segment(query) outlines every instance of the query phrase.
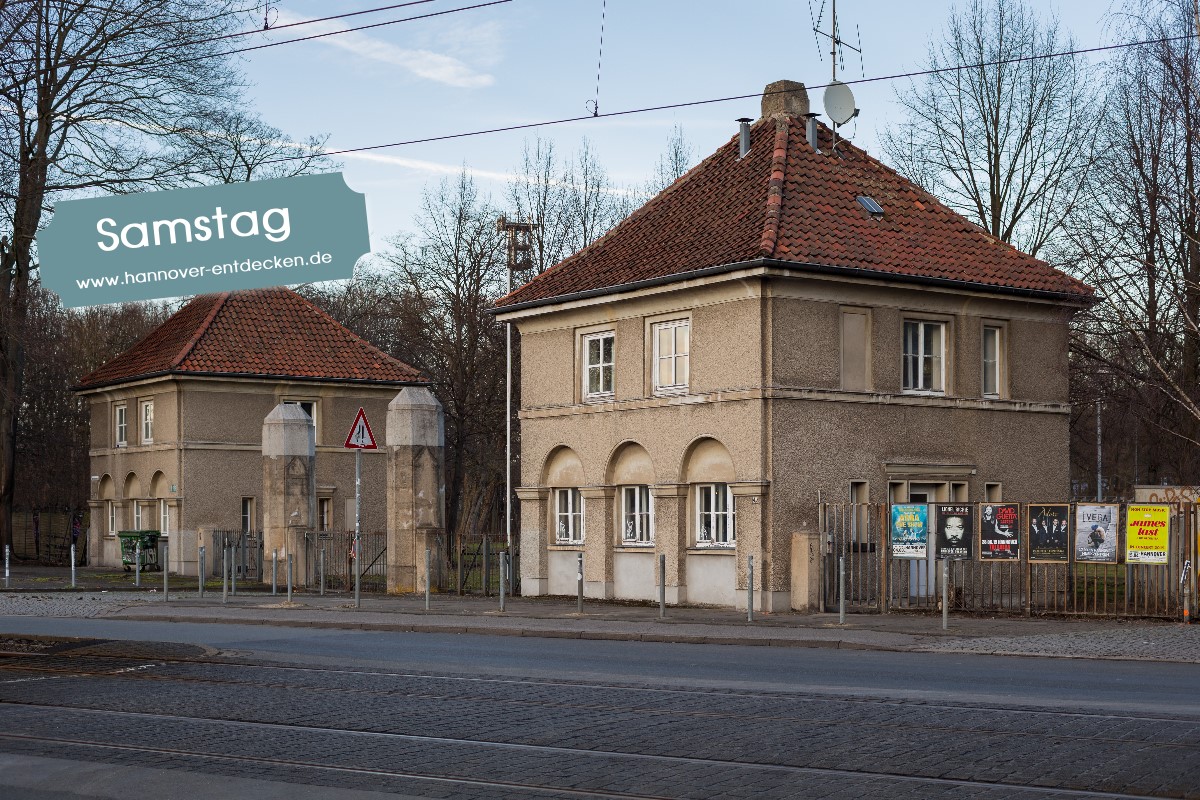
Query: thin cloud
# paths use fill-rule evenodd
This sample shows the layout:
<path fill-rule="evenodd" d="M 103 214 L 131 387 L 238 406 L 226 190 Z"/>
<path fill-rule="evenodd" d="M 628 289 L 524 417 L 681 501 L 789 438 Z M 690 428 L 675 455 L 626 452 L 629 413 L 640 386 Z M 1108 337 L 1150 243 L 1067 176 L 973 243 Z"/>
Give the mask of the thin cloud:
<path fill-rule="evenodd" d="M 316 40 L 320 43 L 350 52 L 362 58 L 401 68 L 418 77 L 458 88 L 480 88 L 490 86 L 496 81 L 492 75 L 476 71 L 458 58 L 423 49 L 406 49 L 360 32 L 352 32 Z M 342 30 L 337 24 L 330 22 L 312 23 L 309 29 L 316 34 Z M 303 22 L 306 18 L 281 11 L 279 21 L 284 24 Z"/>

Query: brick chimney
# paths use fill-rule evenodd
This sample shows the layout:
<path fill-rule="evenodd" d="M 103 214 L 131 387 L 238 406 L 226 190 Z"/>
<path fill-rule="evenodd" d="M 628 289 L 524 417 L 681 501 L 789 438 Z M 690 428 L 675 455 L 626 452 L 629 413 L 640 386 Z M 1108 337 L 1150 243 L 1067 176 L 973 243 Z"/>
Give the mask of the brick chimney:
<path fill-rule="evenodd" d="M 761 103 L 761 109 L 762 117 L 769 117 L 775 115 L 782 114 L 790 116 L 803 117 L 809 114 L 810 110 L 809 98 L 804 84 L 789 80 L 781 80 L 768 84 L 765 88 Z"/>

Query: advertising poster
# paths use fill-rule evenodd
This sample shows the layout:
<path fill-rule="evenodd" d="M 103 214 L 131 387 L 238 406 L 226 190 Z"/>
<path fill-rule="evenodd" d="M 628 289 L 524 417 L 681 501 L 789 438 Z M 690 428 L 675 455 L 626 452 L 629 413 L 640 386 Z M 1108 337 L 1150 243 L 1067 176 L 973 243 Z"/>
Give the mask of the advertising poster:
<path fill-rule="evenodd" d="M 1069 561 L 1070 527 L 1070 506 L 1066 504 L 1030 504 L 1028 508 L 1027 529 L 1027 538 L 1030 562 L 1065 562 Z"/>
<path fill-rule="evenodd" d="M 1082 563 L 1117 563 L 1117 547 L 1119 512 L 1119 506 L 1114 504 L 1076 504 L 1075 525 L 1075 561 Z"/>
<path fill-rule="evenodd" d="M 1170 519 L 1170 507 L 1166 505 L 1143 505 L 1129 504 L 1127 508 L 1125 554 L 1125 563 L 1164 564 L 1168 563 Z"/>
<path fill-rule="evenodd" d="M 970 503 L 936 504 L 937 545 L 936 554 L 939 559 L 963 560 L 972 558 L 975 535 L 975 507 Z"/>
<path fill-rule="evenodd" d="M 891 506 L 891 522 L 890 533 L 892 556 L 898 558 L 923 559 L 927 556 L 928 536 L 928 506 L 924 504 L 900 504 Z"/>
<path fill-rule="evenodd" d="M 980 539 L 979 554 L 981 560 L 1017 560 L 1020 556 L 1020 506 L 1015 503 L 986 503 L 980 505 L 979 532 Z"/>

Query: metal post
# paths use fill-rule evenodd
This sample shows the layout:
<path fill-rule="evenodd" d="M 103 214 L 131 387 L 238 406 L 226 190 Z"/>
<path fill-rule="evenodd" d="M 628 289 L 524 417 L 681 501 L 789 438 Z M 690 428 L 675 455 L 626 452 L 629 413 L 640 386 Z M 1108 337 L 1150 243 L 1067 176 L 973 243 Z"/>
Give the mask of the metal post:
<path fill-rule="evenodd" d="M 236 597 L 236 577 L 238 569 L 238 556 L 239 546 L 230 545 L 230 594 Z"/>
<path fill-rule="evenodd" d="M 485 536 L 483 542 L 483 568 L 482 572 L 483 576 L 483 593 L 485 597 L 490 596 L 490 579 L 491 575 L 490 564 L 490 538 Z"/>
<path fill-rule="evenodd" d="M 287 555 L 287 602 L 292 603 L 293 581 L 293 554 L 289 552 Z"/>
<path fill-rule="evenodd" d="M 843 554 L 839 559 L 838 587 L 839 595 L 839 624 L 845 624 L 846 611 L 845 596 L 845 557 Z"/>
<path fill-rule="evenodd" d="M 1096 498 L 1097 502 L 1101 502 L 1103 498 L 1102 491 L 1102 424 L 1101 420 L 1102 402 L 1097 399 L 1096 410 L 1096 456 L 1097 460 L 1096 471 L 1097 484 L 1096 489 Z"/>
<path fill-rule="evenodd" d="M 278 548 L 273 549 L 272 568 L 272 576 L 271 593 L 273 596 L 277 595 L 277 577 L 278 555 Z"/>
<path fill-rule="evenodd" d="M 163 574 L 163 598 L 164 602 L 169 602 L 169 542 L 163 538 L 163 555 L 162 562 L 160 567 Z M 71 573 L 74 574 L 74 566 Z"/>
<path fill-rule="evenodd" d="M 221 565 L 222 579 L 222 603 L 227 602 L 228 592 L 228 547 L 222 547 L 222 561 Z"/>
<path fill-rule="evenodd" d="M 135 563 L 134 567 L 135 579 L 135 587 L 140 587 L 140 574 L 141 570 L 140 567 L 141 545 L 140 539 L 135 542 Z"/>
<path fill-rule="evenodd" d="M 361 547 L 361 469 L 362 449 L 358 447 L 355 451 L 355 520 L 354 557 L 352 561 L 354 572 L 354 606 L 357 610 L 361 606 L 360 597 L 360 588 L 361 570 L 360 565 L 362 560 Z"/>
<path fill-rule="evenodd" d="M 583 554 L 579 552 L 578 557 L 577 586 L 577 614 L 583 614 L 584 585 L 583 574 Z"/>
<path fill-rule="evenodd" d="M 201 545 L 199 549 L 198 568 L 198 596 L 203 598 L 204 594 L 206 571 L 206 548 Z"/>
<path fill-rule="evenodd" d="M 948 627 L 948 570 L 949 558 L 943 558 L 942 563 L 942 629 L 947 631 Z"/>
<path fill-rule="evenodd" d="M 507 551 L 501 551 L 499 561 L 499 587 L 500 609 L 501 613 L 505 611 L 505 591 L 506 571 Z"/>
<path fill-rule="evenodd" d="M 512 552 L 512 497 L 513 493 L 511 476 L 512 456 L 512 401 L 513 397 L 512 378 L 512 351 L 511 322 L 505 322 L 506 338 L 506 404 L 505 409 L 506 431 L 505 464 L 505 519 L 506 545 L 508 552 Z M 510 262 L 506 264 L 505 275 L 505 295 L 511 291 L 511 274 L 513 266 L 510 256 Z M 509 253 L 514 252 L 510 246 Z"/>
<path fill-rule="evenodd" d="M 4 570 L 5 588 L 10 588 L 10 545 L 5 544 Z"/>
<path fill-rule="evenodd" d="M 425 610 L 429 612 L 430 608 L 431 581 L 430 577 L 431 561 L 431 551 L 428 547 L 425 552 Z"/>
<path fill-rule="evenodd" d="M 748 559 L 747 590 L 747 622 L 753 622 L 753 597 L 754 575 L 754 560 L 752 554 Z"/>
<path fill-rule="evenodd" d="M 666 559 L 665 554 L 659 554 L 659 619 L 665 618 L 666 572 L 665 573 L 666 563 Z"/>
<path fill-rule="evenodd" d="M 319 554 L 319 561 L 318 565 L 319 571 L 319 579 L 320 595 L 325 596 L 325 547 L 322 547 Z"/>
<path fill-rule="evenodd" d="M 72 589 L 76 588 L 76 547 L 73 542 L 70 548 L 71 568 L 71 587 Z"/>

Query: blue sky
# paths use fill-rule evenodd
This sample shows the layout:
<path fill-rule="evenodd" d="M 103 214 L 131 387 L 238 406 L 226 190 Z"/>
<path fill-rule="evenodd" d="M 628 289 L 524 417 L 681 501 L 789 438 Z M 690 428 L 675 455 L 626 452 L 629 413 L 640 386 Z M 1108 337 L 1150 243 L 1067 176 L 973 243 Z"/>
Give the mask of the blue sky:
<path fill-rule="evenodd" d="M 595 97 L 602 0 L 514 0 L 510 3 L 253 52 L 243 57 L 250 98 L 264 118 L 293 137 L 327 132 L 331 149 L 340 149 L 587 115 Z M 599 100 L 601 113 L 759 92 L 768 83 L 783 77 L 818 86 L 829 79 L 828 45 L 814 41 L 809 0 L 607 0 Z M 537 135 L 553 140 L 563 156 L 576 151 L 586 136 L 616 185 L 636 186 L 646 182 L 677 124 L 702 158 L 736 133 L 736 117 L 758 117 L 758 98 L 557 125 L 530 131 L 476 136 L 341 157 L 349 186 L 366 194 L 374 247 L 401 230 L 411 230 L 425 187 L 466 167 L 498 205 L 504 202 L 506 177 L 519 163 L 524 142 Z M 840 0 L 839 25 L 851 42 L 861 36 L 863 59 L 847 49 L 845 78 L 898 74 L 921 67 L 931 37 L 940 32 L 953 3 L 942 0 L 911 1 Z M 845 130 L 857 144 L 878 155 L 878 131 L 898 122 L 893 98 L 897 82 L 880 82 L 854 88 L 861 116 Z M 1057 12 L 1063 26 L 1083 48 L 1105 43 L 1106 1 L 1058 0 L 1034 5 Z M 387 0 L 273 0 L 284 23 L 391 4 Z M 480 0 L 439 1 L 320 25 L 331 30 L 472 5 Z M 274 39 L 315 33 L 318 26 L 304 26 L 275 33 Z M 811 0 L 813 15 L 821 8 L 822 0 Z M 814 110 L 819 110 L 819 92 L 814 92 Z"/>

